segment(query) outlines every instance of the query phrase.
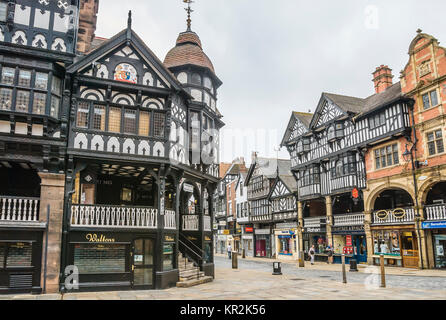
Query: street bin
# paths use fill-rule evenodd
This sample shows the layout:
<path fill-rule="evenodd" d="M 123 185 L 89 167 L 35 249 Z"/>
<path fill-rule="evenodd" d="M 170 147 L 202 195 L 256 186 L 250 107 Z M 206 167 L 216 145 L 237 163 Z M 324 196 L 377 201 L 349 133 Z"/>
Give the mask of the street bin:
<path fill-rule="evenodd" d="M 281 268 L 281 262 L 274 262 L 273 265 L 273 275 L 282 275 Z"/>
<path fill-rule="evenodd" d="M 350 259 L 350 270 L 348 271 L 353 272 L 358 272 L 357 262 L 356 259 Z"/>

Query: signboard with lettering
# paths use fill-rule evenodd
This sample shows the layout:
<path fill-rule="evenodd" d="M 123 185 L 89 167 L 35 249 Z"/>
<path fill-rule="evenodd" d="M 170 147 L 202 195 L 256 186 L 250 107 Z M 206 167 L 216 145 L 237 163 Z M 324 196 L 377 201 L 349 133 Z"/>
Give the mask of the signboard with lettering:
<path fill-rule="evenodd" d="M 347 235 L 346 238 L 346 246 L 348 247 L 352 246 L 352 237 L 351 235 Z"/>
<path fill-rule="evenodd" d="M 253 227 L 245 227 L 245 232 L 248 233 L 252 233 L 254 231 Z"/>
<path fill-rule="evenodd" d="M 185 183 L 183 185 L 183 190 L 186 192 L 193 193 L 194 189 L 193 185 L 192 185 Z"/>
<path fill-rule="evenodd" d="M 422 228 L 425 229 L 445 229 L 446 227 L 446 221 L 439 221 L 435 222 L 423 222 L 422 224 Z"/>

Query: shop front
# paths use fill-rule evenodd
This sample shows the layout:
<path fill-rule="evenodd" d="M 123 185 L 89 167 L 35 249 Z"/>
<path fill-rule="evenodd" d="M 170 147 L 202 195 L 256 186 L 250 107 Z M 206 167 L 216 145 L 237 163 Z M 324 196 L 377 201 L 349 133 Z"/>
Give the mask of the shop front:
<path fill-rule="evenodd" d="M 227 235 L 222 234 L 218 234 L 217 237 L 217 243 L 216 252 L 220 254 L 226 254 L 227 252 Z M 221 230 L 219 231 L 223 231 L 225 230 Z"/>
<path fill-rule="evenodd" d="M 72 231 L 69 236 L 68 257 L 68 266 L 75 266 L 74 273 L 78 272 L 78 287 L 72 287 L 72 290 L 81 291 L 122 290 L 136 290 L 153 289 L 163 286 L 157 278 L 163 278 L 161 282 L 166 283 L 170 286 L 174 285 L 178 280 L 178 273 L 175 264 L 175 242 L 176 234 L 166 235 L 162 240 L 162 250 L 156 250 L 159 246 L 156 233 L 141 232 L 79 231 Z M 65 289 L 70 289 L 65 282 Z M 161 272 L 163 276 L 159 277 Z"/>
<path fill-rule="evenodd" d="M 315 256 L 315 261 L 320 261 L 325 262 L 328 260 L 328 256 L 326 253 L 326 248 L 328 244 L 328 241 L 325 228 L 312 228 L 308 227 L 303 229 L 302 237 L 303 236 L 304 251 L 306 259 L 308 259 L 308 254 L 309 250 L 313 245 L 316 253 Z"/>
<path fill-rule="evenodd" d="M 334 263 L 342 263 L 342 254 L 345 254 L 347 265 L 351 259 L 355 259 L 359 263 L 367 263 L 367 252 L 366 235 L 363 226 L 352 226 L 348 227 L 332 227 L 332 240 L 334 252 Z"/>
<path fill-rule="evenodd" d="M 432 245 L 434 261 L 434 267 L 437 269 L 446 269 L 446 258 L 445 254 L 446 244 L 446 221 L 436 221 L 434 222 L 423 222 L 422 227 L 425 231 L 431 232 L 432 240 Z"/>
<path fill-rule="evenodd" d="M 241 240 L 242 252 L 244 249 L 245 255 L 245 256 L 249 257 L 253 257 L 254 255 L 254 246 L 253 242 L 254 236 L 253 237 L 254 230 L 253 226 L 247 225 L 243 226 L 242 227 L 242 233 Z"/>
<path fill-rule="evenodd" d="M 408 226 L 389 226 L 380 228 L 372 227 L 373 255 L 373 263 L 376 265 L 380 265 L 380 254 L 384 255 L 384 262 L 386 266 L 393 266 L 411 268 L 418 268 L 419 264 L 419 251 L 418 240 L 415 229 Z"/>
<path fill-rule="evenodd" d="M 255 257 L 265 257 L 270 258 L 272 257 L 271 240 L 271 232 L 269 228 L 267 229 L 255 229 Z"/>
<path fill-rule="evenodd" d="M 41 275 L 42 253 L 42 239 L 44 230 L 12 231 L 11 229 L 7 230 L 0 229 L 0 294 L 7 293 L 34 293 L 38 294 L 42 292 Z"/>
<path fill-rule="evenodd" d="M 296 232 L 296 222 L 292 222 L 288 223 L 280 223 L 276 224 L 276 227 L 274 232 L 276 245 L 276 258 L 284 260 L 294 260 L 298 259 L 298 251 L 299 253 L 298 244 L 298 238 Z"/>

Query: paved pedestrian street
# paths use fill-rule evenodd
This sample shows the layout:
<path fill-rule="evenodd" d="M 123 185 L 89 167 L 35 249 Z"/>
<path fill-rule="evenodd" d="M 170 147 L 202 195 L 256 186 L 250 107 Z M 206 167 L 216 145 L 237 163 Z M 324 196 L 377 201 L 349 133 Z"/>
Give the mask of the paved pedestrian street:
<path fill-rule="evenodd" d="M 347 300 L 357 299 L 364 300 L 441 300 L 446 299 L 446 277 L 407 276 L 388 275 L 387 280 L 388 288 L 379 288 L 379 275 L 368 274 L 364 272 L 356 273 L 347 273 L 348 284 L 342 284 L 342 276 L 341 272 L 312 269 L 303 269 L 291 264 L 283 264 L 282 275 L 278 276 L 272 275 L 272 261 L 261 260 L 257 261 L 246 260 L 239 260 L 239 268 L 235 270 L 231 268 L 230 259 L 216 256 L 216 276 L 213 282 L 190 288 L 171 288 L 166 290 L 81 293 L 73 293 L 62 295 L 32 295 L 0 296 L 0 299 L 39 300 L 51 299 L 56 300 L 194 300 L 316 300 L 320 299 Z M 428 288 L 418 285 L 425 282 L 431 284 L 434 288 Z"/>

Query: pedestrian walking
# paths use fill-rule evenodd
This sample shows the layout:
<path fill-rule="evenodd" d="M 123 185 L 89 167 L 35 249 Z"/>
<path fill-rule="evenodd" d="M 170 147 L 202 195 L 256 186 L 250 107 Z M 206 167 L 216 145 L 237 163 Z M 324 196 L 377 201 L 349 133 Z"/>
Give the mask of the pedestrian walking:
<path fill-rule="evenodd" d="M 313 244 L 309 251 L 311 265 L 314 265 L 315 252 L 315 248 Z"/>
<path fill-rule="evenodd" d="M 229 259 L 233 258 L 232 257 L 231 255 L 232 253 L 232 248 L 230 244 L 228 244 L 227 250 Z"/>
<path fill-rule="evenodd" d="M 329 264 L 333 264 L 333 249 L 329 244 L 326 249 L 328 258 L 327 263 Z"/>

